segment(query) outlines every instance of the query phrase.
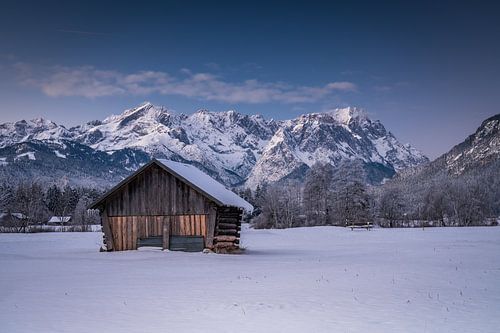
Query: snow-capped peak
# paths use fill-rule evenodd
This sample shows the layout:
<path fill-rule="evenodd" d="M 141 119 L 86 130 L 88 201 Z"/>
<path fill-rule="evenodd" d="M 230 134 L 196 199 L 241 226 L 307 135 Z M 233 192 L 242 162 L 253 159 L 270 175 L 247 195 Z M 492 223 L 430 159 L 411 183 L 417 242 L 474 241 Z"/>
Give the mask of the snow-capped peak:
<path fill-rule="evenodd" d="M 364 120 L 368 118 L 366 112 L 362 109 L 354 107 L 347 107 L 345 108 L 339 108 L 328 111 L 328 113 L 332 115 L 335 120 L 341 124 L 348 125 L 352 119 L 357 119 Z"/>
<path fill-rule="evenodd" d="M 30 141 L 31 140 L 47 140 L 56 141 L 63 138 L 67 138 L 71 136 L 71 133 L 64 127 L 42 117 L 38 117 L 28 121 L 24 120 L 18 121 L 14 123 L 8 123 L 0 124 L 0 147 L 4 147 L 14 143 Z"/>

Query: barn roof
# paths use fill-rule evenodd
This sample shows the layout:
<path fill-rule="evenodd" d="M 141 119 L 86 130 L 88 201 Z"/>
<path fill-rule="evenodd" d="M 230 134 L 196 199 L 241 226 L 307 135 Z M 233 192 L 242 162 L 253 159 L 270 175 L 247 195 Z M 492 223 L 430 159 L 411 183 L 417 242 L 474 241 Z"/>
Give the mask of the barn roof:
<path fill-rule="evenodd" d="M 95 208 L 107 197 L 113 193 L 125 184 L 131 181 L 134 177 L 152 164 L 156 164 L 165 170 L 189 185 L 219 205 L 224 206 L 232 206 L 241 208 L 248 212 L 253 212 L 253 206 L 245 200 L 199 169 L 192 165 L 164 159 L 153 159 L 153 160 L 135 172 L 109 191 L 102 197 L 90 206 L 90 208 Z"/>
<path fill-rule="evenodd" d="M 192 165 L 163 159 L 158 159 L 159 162 L 169 170 L 185 179 L 189 183 L 193 185 L 223 204 L 222 205 L 239 207 L 249 212 L 253 212 L 253 206 L 245 200 L 199 169 Z"/>
<path fill-rule="evenodd" d="M 65 223 L 70 221 L 71 217 L 72 216 L 52 216 L 48 221 L 48 223 Z"/>

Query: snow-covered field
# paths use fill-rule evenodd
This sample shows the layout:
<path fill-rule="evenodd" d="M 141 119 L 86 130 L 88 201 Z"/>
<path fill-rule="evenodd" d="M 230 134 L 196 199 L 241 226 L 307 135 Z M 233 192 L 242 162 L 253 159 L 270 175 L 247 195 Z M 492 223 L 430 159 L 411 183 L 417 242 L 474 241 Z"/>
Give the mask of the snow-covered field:
<path fill-rule="evenodd" d="M 243 230 L 242 243 L 247 249 L 245 255 L 228 255 L 170 252 L 148 249 L 117 253 L 98 253 L 101 233 L 0 234 L 0 332 L 310 332 L 498 332 L 500 325 L 500 227 L 461 228 L 347 230 L 333 227 L 316 227 L 284 230 Z"/>

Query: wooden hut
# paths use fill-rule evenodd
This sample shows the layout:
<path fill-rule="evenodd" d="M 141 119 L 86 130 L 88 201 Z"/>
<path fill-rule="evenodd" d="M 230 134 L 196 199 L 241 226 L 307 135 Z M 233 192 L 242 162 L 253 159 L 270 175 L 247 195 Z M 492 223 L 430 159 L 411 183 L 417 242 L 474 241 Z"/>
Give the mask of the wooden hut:
<path fill-rule="evenodd" d="M 71 222 L 71 216 L 52 216 L 46 223 L 47 225 L 62 226 L 68 225 L 69 222 Z"/>
<path fill-rule="evenodd" d="M 89 207 L 100 211 L 105 250 L 112 251 L 133 250 L 143 246 L 160 246 L 164 249 L 190 251 L 201 251 L 206 248 L 219 253 L 229 253 L 238 251 L 243 210 L 250 212 L 254 209 L 249 203 L 197 168 L 191 165 L 162 159 L 154 159 L 118 184 Z"/>

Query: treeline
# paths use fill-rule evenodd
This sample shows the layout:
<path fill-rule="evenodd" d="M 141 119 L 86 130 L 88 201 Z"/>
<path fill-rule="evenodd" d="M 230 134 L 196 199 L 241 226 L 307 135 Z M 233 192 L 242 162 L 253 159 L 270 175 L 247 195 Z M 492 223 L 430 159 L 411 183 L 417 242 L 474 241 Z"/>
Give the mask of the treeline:
<path fill-rule="evenodd" d="M 440 171 L 430 176 L 423 170 L 421 174 L 395 178 L 380 186 L 367 186 L 365 170 L 361 161 L 345 161 L 334 167 L 329 164 L 315 164 L 308 171 L 303 182 L 291 180 L 257 188 L 254 192 L 247 190 L 241 194 L 257 207 L 250 222 L 257 228 L 286 228 L 304 226 L 332 225 L 341 226 L 371 222 L 387 227 L 434 225 L 445 226 L 466 226 L 490 224 L 489 219 L 500 216 L 500 168 L 496 165 L 482 169 L 480 173 L 471 173 L 457 177 Z"/>
<path fill-rule="evenodd" d="M 51 216 L 71 216 L 70 225 L 84 226 L 99 223 L 98 213 L 87 211 L 87 206 L 97 199 L 103 193 L 96 189 L 81 187 L 74 187 L 67 185 L 61 188 L 55 185 L 48 187 L 44 187 L 41 183 L 33 182 L 24 182 L 15 185 L 5 184 L 0 184 L 0 209 L 3 217 L 1 221 L 3 227 L 11 227 L 16 228 L 18 232 L 26 232 L 28 227 L 46 224 Z"/>

